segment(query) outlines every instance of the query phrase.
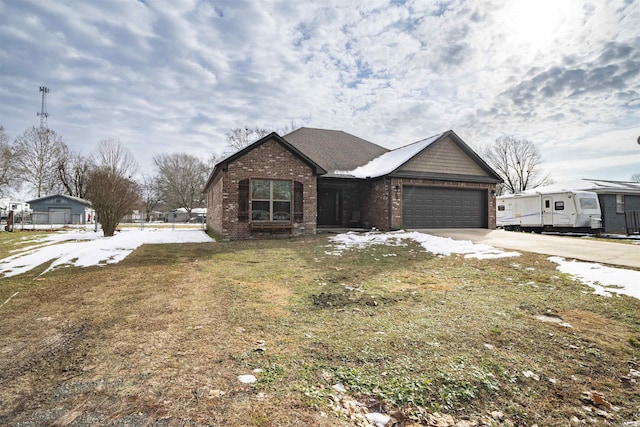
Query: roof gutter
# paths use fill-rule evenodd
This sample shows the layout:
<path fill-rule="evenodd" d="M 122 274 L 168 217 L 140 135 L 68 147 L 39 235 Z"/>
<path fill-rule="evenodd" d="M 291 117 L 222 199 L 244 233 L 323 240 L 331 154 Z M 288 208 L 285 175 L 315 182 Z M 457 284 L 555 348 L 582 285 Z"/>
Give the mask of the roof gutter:
<path fill-rule="evenodd" d="M 389 178 L 387 178 L 387 184 L 388 206 L 388 230 L 392 230 L 392 196 L 393 198 L 392 191 L 392 180 Z"/>

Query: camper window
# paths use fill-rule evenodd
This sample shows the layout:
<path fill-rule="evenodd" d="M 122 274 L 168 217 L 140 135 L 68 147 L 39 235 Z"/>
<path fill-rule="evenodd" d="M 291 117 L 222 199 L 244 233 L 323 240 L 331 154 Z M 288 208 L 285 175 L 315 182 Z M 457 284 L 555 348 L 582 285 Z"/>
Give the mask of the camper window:
<path fill-rule="evenodd" d="M 505 209 L 505 205 L 499 205 L 498 207 L 498 211 L 504 211 Z"/>
<path fill-rule="evenodd" d="M 549 200 L 545 200 L 545 207 L 546 209 L 550 208 L 550 202 Z"/>
<path fill-rule="evenodd" d="M 597 199 L 593 198 L 580 198 L 579 200 L 581 209 L 585 210 L 592 209 L 594 210 L 597 209 Z"/>
<path fill-rule="evenodd" d="M 564 201 L 556 201 L 554 204 L 554 210 L 560 211 L 558 210 L 564 210 Z"/>

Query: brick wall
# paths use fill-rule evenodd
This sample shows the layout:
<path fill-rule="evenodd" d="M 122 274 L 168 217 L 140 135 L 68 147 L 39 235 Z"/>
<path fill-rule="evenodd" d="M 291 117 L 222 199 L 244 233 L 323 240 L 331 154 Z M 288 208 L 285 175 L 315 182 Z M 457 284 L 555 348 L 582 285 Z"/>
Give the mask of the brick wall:
<path fill-rule="evenodd" d="M 222 180 L 218 180 L 209 191 L 207 194 L 207 229 L 212 231 L 218 235 L 222 235 L 223 228 L 222 227 L 222 211 L 223 201 Z"/>
<path fill-rule="evenodd" d="M 220 219 L 208 219 L 207 224 L 211 229 L 223 238 L 232 240 L 262 237 L 273 237 L 306 234 L 314 234 L 316 230 L 317 206 L 317 183 L 312 168 L 276 141 L 272 139 L 265 142 L 228 164 L 227 171 L 221 171 L 220 185 L 213 185 L 209 190 L 208 199 L 213 203 L 219 203 L 219 214 L 214 205 L 209 207 Z M 238 185 L 241 180 L 250 178 L 261 179 L 282 179 L 302 182 L 303 186 L 303 222 L 294 224 L 292 229 L 255 231 L 250 229 L 250 219 L 246 222 L 238 220 Z"/>
<path fill-rule="evenodd" d="M 389 230 L 389 210 L 388 187 L 390 180 L 387 178 L 367 182 L 363 189 L 363 227 L 368 228 L 375 227 L 381 230 Z"/>

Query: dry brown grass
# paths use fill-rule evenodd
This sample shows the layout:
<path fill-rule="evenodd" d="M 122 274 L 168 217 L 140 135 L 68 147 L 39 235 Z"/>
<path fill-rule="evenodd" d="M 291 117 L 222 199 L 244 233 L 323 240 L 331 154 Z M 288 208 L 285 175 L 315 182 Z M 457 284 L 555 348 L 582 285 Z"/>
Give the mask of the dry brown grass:
<path fill-rule="evenodd" d="M 20 291 L 0 312 L 0 424 L 47 425 L 280 425 L 352 425 L 346 418 L 337 416 L 328 404 L 334 382 L 344 382 L 350 396 L 361 401 L 374 398 L 388 410 L 400 410 L 420 421 L 415 407 L 478 419 L 498 409 L 516 425 L 570 425 L 571 416 L 595 425 L 613 425 L 639 417 L 640 393 L 638 384 L 624 380 L 640 361 L 640 303 L 628 297 L 602 298 L 563 276 L 543 256 L 524 254 L 520 258 L 485 261 L 427 255 L 417 247 L 375 247 L 336 256 L 325 255 L 326 235 L 307 238 L 274 241 L 144 246 L 119 264 L 96 268 L 58 270 L 33 281 L 39 271 L 0 281 L 0 301 Z M 596 407 L 582 401 L 582 391 L 597 390 L 619 409 Z M 574 327 L 570 329 L 536 321 L 537 313 L 559 316 Z M 258 368 L 256 385 L 241 384 L 236 377 Z M 539 377 L 537 381 L 522 374 L 529 369 Z M 611 414 L 611 421 L 595 412 L 599 409 Z"/>

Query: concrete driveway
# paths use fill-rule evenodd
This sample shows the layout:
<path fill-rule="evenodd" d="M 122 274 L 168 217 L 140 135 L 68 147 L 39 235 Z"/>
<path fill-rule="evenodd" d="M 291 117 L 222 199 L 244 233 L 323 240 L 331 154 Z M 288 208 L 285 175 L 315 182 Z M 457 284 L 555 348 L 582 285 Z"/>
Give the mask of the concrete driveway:
<path fill-rule="evenodd" d="M 551 255 L 580 260 L 629 267 L 640 268 L 640 244 L 619 243 L 574 237 L 512 232 L 501 230 L 473 229 L 428 229 L 420 231 L 437 236 L 448 237 L 458 240 L 470 240 L 475 243 L 481 243 L 502 248 Z"/>

